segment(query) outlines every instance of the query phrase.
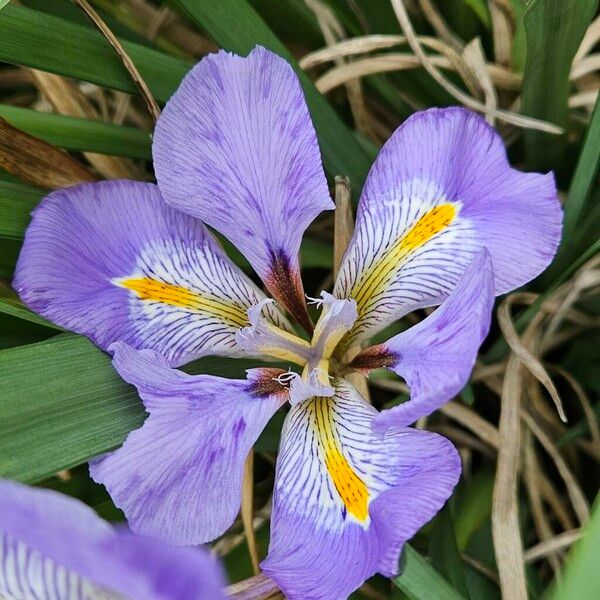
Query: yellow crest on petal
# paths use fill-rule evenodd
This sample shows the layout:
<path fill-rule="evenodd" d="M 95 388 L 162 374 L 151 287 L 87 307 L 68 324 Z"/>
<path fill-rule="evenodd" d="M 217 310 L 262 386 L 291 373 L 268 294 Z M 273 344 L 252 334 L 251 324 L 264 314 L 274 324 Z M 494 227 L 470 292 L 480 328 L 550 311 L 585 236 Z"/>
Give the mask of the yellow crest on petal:
<path fill-rule="evenodd" d="M 437 234 L 446 229 L 455 219 L 457 212 L 456 205 L 449 203 L 445 203 L 432 208 L 419 218 L 410 229 L 377 260 L 363 275 L 358 281 L 352 290 L 351 297 L 356 300 L 359 315 L 364 314 L 372 299 L 385 289 L 393 279 L 398 269 L 409 254 L 422 246 Z"/>
<path fill-rule="evenodd" d="M 226 300 L 197 293 L 186 288 L 147 277 L 132 277 L 112 280 L 114 284 L 132 291 L 142 300 L 157 302 L 174 306 L 196 312 L 201 312 L 220 319 L 226 323 L 238 327 L 242 327 L 248 324 L 246 309 Z"/>
<path fill-rule="evenodd" d="M 347 511 L 364 524 L 368 518 L 368 512 L 369 492 L 367 486 L 354 470 L 343 453 L 341 444 L 332 419 L 330 403 L 329 398 L 315 398 L 315 426 L 320 444 L 324 452 L 325 464 L 328 473 Z"/>

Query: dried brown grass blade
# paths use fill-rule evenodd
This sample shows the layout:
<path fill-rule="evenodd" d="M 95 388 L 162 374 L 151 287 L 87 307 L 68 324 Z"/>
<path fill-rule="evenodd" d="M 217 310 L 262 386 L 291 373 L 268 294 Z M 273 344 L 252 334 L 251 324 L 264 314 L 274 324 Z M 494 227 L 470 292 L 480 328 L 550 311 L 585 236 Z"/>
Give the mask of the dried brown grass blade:
<path fill-rule="evenodd" d="M 431 77 L 451 95 L 464 105 L 472 109 L 497 118 L 520 127 L 529 128 L 556 134 L 563 134 L 563 129 L 553 124 L 523 116 L 512 112 L 498 109 L 494 110 L 488 109 L 480 102 L 469 96 L 447 79 L 443 75 L 431 61 L 423 50 L 415 32 L 405 7 L 403 0 L 391 0 L 397 18 L 411 48 Z"/>
<path fill-rule="evenodd" d="M 356 79 L 347 81 L 345 84 L 348 99 L 357 130 L 370 139 L 377 142 L 377 138 L 374 135 L 371 125 L 372 118 L 369 114 L 363 92 L 361 80 Z M 318 24 L 323 34 L 327 46 L 335 45 L 338 39 L 346 38 L 346 33 L 344 28 L 334 12 L 331 8 L 319 0 L 304 0 L 305 4 L 312 10 L 315 15 Z M 343 66 L 346 61 L 346 57 L 339 57 L 334 60 L 338 66 Z"/>
<path fill-rule="evenodd" d="M 513 34 L 512 9 L 509 3 L 504 0 L 488 0 L 488 4 L 491 18 L 494 48 L 494 57 L 497 62 L 503 65 L 507 65 L 510 63 Z"/>
<path fill-rule="evenodd" d="M 89 98 L 72 81 L 58 75 L 32 69 L 31 73 L 41 93 L 50 103 L 56 112 L 60 114 L 79 118 L 98 119 L 99 115 Z M 90 163 L 104 178 L 119 178 L 134 179 L 140 174 L 131 160 L 123 158 L 87 152 L 83 154 Z"/>
<path fill-rule="evenodd" d="M 335 202 L 334 225 L 334 259 L 333 266 L 334 278 L 336 277 L 344 254 L 349 244 L 353 232 L 354 226 L 351 202 L 351 191 L 349 178 L 345 176 L 335 176 Z"/>
<path fill-rule="evenodd" d="M 334 255 L 333 268 L 334 278 L 336 277 L 344 254 L 348 246 L 354 230 L 354 224 L 352 212 L 350 180 L 345 176 L 335 176 L 335 204 L 336 206 L 334 216 Z M 349 373 L 345 376 L 357 389 L 366 400 L 370 402 L 370 395 L 366 378 L 359 373 Z M 354 347 L 348 350 L 345 357 L 348 359 L 358 352 L 359 348 Z"/>
<path fill-rule="evenodd" d="M 552 380 L 540 362 L 525 346 L 519 338 L 513 324 L 510 314 L 510 308 L 513 302 L 518 298 L 518 294 L 514 294 L 506 299 L 500 306 L 498 310 L 498 323 L 511 349 L 518 358 L 539 381 L 546 389 L 550 395 L 556 407 L 558 413 L 562 421 L 566 423 L 567 419 L 559 394 Z"/>
<path fill-rule="evenodd" d="M 0 118 L 0 166 L 27 183 L 41 187 L 53 189 L 69 186 L 84 182 L 96 181 L 97 179 L 92 173 L 65 152 L 40 139 L 25 133 L 9 124 L 6 120 Z"/>
<path fill-rule="evenodd" d="M 583 39 L 577 52 L 574 57 L 573 64 L 577 64 L 587 54 L 591 51 L 600 39 L 600 16 L 597 16 L 588 27 Z"/>
<path fill-rule="evenodd" d="M 259 574 L 259 565 L 258 550 L 254 527 L 253 495 L 254 487 L 253 464 L 254 466 L 254 451 L 252 448 L 248 455 L 244 466 L 241 507 L 241 515 L 244 531 L 247 541 L 248 549 L 250 558 L 255 575 Z"/>
<path fill-rule="evenodd" d="M 161 34 L 173 44 L 182 49 L 187 53 L 195 57 L 218 50 L 218 45 L 191 28 L 169 8 L 164 3 L 162 8 L 167 10 L 167 16 L 160 28 Z M 134 17 L 127 23 L 140 34 L 146 34 L 148 30 L 156 21 L 158 12 L 163 9 L 154 6 L 145 0 L 123 0 L 123 4 L 128 7 Z"/>
<path fill-rule="evenodd" d="M 284 599 L 284 597 L 275 583 L 269 578 L 263 574 L 261 574 L 231 585 L 225 589 L 227 596 L 236 600 L 273 600 Z"/>
<path fill-rule="evenodd" d="M 323 75 L 317 82 L 320 90 L 326 92 L 350 79 L 380 72 L 417 68 L 421 68 L 421 61 L 413 53 L 391 53 L 382 55 L 368 57 L 353 63 L 348 63 Z M 309 69 L 327 62 L 334 62 L 339 58 L 355 56 L 407 44 L 406 36 L 374 34 L 340 41 L 333 45 L 312 52 L 304 56 L 299 63 L 303 69 Z M 441 55 L 429 55 L 430 62 L 439 68 L 459 70 L 466 83 L 478 86 L 477 79 L 464 64 L 459 54 L 450 46 L 437 38 L 426 36 L 416 36 L 421 45 L 440 53 Z M 523 77 L 518 73 L 514 73 L 504 66 L 488 62 L 486 67 L 493 82 L 496 87 L 519 91 Z"/>
<path fill-rule="evenodd" d="M 538 538 L 543 542 L 553 538 L 554 534 L 550 523 L 550 519 L 543 506 L 542 497 L 539 486 L 539 478 L 540 468 L 530 432 L 526 432 L 525 436 L 523 460 L 524 471 L 524 475 L 523 479 L 529 500 L 530 509 L 534 525 Z M 560 562 L 556 556 L 550 555 L 548 561 L 556 577 L 559 575 L 561 567 Z"/>
<path fill-rule="evenodd" d="M 546 434 L 530 414 L 523 410 L 521 410 L 521 417 L 545 450 L 552 459 L 560 475 L 563 480 L 575 512 L 582 526 L 589 520 L 589 506 L 585 497 L 579 485 L 570 468 L 552 441 Z"/>
<path fill-rule="evenodd" d="M 445 21 L 435 4 L 430 0 L 421 0 L 420 5 L 421 10 L 439 38 L 440 38 L 457 52 L 460 53 L 463 47 L 463 42 L 450 28 Z"/>
<path fill-rule="evenodd" d="M 468 407 L 456 401 L 452 401 L 444 405 L 440 408 L 440 412 L 454 420 L 469 430 L 486 443 L 496 449 L 500 447 L 500 435 L 498 429 L 480 416 L 474 411 Z"/>
<path fill-rule="evenodd" d="M 149 88 L 131 59 L 124 49 L 122 45 L 106 24 L 98 14 L 86 0 L 71 0 L 84 11 L 90 20 L 99 31 L 107 40 L 119 57 L 124 67 L 128 72 L 139 91 L 147 106 L 149 112 L 156 123 L 160 113 L 160 109 Z"/>
<path fill-rule="evenodd" d="M 484 103 L 488 111 L 486 118 L 490 125 L 495 125 L 495 118 L 493 114 L 498 105 L 498 100 L 496 92 L 489 70 L 487 69 L 485 55 L 479 38 L 475 38 L 470 43 L 466 45 L 463 51 L 462 56 L 476 78 L 484 97 Z"/>
<path fill-rule="evenodd" d="M 552 368 L 563 377 L 569 384 L 575 393 L 580 402 L 589 427 L 594 450 L 598 458 L 600 458 L 600 425 L 596 414 L 584 389 L 571 373 L 560 367 L 556 366 Z"/>
<path fill-rule="evenodd" d="M 522 542 L 519 528 L 518 507 L 518 469 L 521 446 L 521 428 L 519 414 L 522 390 L 522 363 L 513 352 L 509 358 L 503 384 L 501 402 L 501 410 L 499 428 L 500 441 L 492 503 L 492 527 L 493 541 L 500 581 L 503 600 L 527 600 L 527 593 Z"/>
<path fill-rule="evenodd" d="M 525 558 L 526 562 L 532 562 L 544 558 L 553 553 L 561 551 L 569 546 L 582 537 L 583 533 L 581 529 L 575 529 L 566 531 L 527 549 L 525 553 Z"/>

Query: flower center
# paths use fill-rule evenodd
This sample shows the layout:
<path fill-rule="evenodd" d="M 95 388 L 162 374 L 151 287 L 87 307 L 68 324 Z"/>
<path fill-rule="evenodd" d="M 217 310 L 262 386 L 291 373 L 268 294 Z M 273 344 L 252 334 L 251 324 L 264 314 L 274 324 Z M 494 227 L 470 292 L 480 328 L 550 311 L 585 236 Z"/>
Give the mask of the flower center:
<path fill-rule="evenodd" d="M 290 374 L 287 378 L 290 382 L 290 400 L 293 404 L 314 396 L 333 396 L 331 381 L 338 368 L 338 362 L 333 356 L 335 350 L 344 336 L 352 327 L 357 317 L 356 304 L 354 300 L 340 300 L 325 292 L 321 292 L 321 299 L 312 301 L 322 307 L 321 315 L 315 327 L 312 340 L 309 342 L 268 322 L 260 315 L 265 300 L 251 309 L 248 314 L 251 325 L 239 331 L 236 338 L 239 345 L 249 353 L 266 355 L 303 367 L 301 376 Z"/>

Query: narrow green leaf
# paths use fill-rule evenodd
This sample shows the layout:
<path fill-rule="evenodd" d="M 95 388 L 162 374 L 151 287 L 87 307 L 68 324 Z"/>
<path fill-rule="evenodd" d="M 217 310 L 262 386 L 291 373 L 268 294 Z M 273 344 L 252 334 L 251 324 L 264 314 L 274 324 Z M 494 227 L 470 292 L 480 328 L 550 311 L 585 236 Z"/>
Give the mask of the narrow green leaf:
<path fill-rule="evenodd" d="M 10 0 L 0 0 L 0 10 L 1 10 L 8 4 Z"/>
<path fill-rule="evenodd" d="M 88 81 L 111 88 L 133 93 L 137 91 L 130 77 L 105 39 L 90 28 L 82 27 L 59 18 L 19 6 L 8 5 L 0 16 L 0 60 L 32 67 Z M 369 166 L 369 161 L 361 147 L 324 97 L 319 93 L 282 44 L 247 2 L 240 0 L 206 0 L 202 2 L 179 0 L 179 4 L 220 46 L 245 55 L 257 44 L 264 45 L 286 58 L 299 73 L 319 138 L 325 165 L 330 174 L 345 174 L 351 177 L 355 191 L 361 188 Z M 158 101 L 166 101 L 172 94 L 182 78 L 190 68 L 191 64 L 138 44 L 123 41 L 123 45 Z"/>
<path fill-rule="evenodd" d="M 30 214 L 46 192 L 38 188 L 21 184 L 0 181 L 0 237 L 8 239 L 21 240 L 30 219 Z"/>
<path fill-rule="evenodd" d="M 516 28 L 513 38 L 511 50 L 511 66 L 514 71 L 523 72 L 525 66 L 526 52 L 526 37 L 523 18 L 525 7 L 521 0 L 511 0 L 511 4 L 514 15 Z"/>
<path fill-rule="evenodd" d="M 597 100 L 572 179 L 564 206 L 564 214 L 562 238 L 558 253 L 550 268 L 544 273 L 541 280 L 544 285 L 550 282 L 572 262 L 577 253 L 585 249 L 590 241 L 598 238 L 593 229 L 598 227 L 598 221 L 594 216 L 594 212 L 600 210 L 600 206 L 597 201 L 590 205 L 591 195 L 597 180 L 597 176 L 600 163 L 600 102 Z"/>
<path fill-rule="evenodd" d="M 0 105 L 0 117 L 4 118 L 15 127 L 42 139 L 61 148 L 78 151 L 86 151 L 134 158 L 151 159 L 151 133 L 143 130 L 104 122 L 71 117 L 5 105 Z"/>
<path fill-rule="evenodd" d="M 8 280 L 12 279 L 14 269 L 19 253 L 21 244 L 18 240 L 4 239 L 0 238 L 0 277 Z"/>
<path fill-rule="evenodd" d="M 244 0 L 204 0 L 200 2 L 193 0 L 176 0 L 177 4 L 221 47 L 240 54 L 246 54 L 257 45 L 261 45 L 275 52 L 289 61 L 296 71 L 302 84 L 318 136 L 326 169 L 333 175 L 342 174 L 350 176 L 354 191 L 360 190 L 370 165 L 366 154 L 337 114 L 301 69 L 285 47 L 251 6 Z"/>
<path fill-rule="evenodd" d="M 442 575 L 446 578 L 451 585 L 460 593 L 467 598 L 469 597 L 465 580 L 465 575 L 463 569 L 463 565 L 458 548 L 453 518 L 449 505 L 446 505 L 438 514 L 433 522 L 431 534 L 429 542 L 429 554 L 432 566 Z"/>
<path fill-rule="evenodd" d="M 446 600 L 464 600 L 464 596 L 460 594 L 457 590 L 414 549 L 407 544 L 404 551 L 404 568 L 402 574 L 393 580 L 396 586 L 400 588 L 409 599 L 414 600 L 430 600 L 433 598 L 438 598 Z"/>
<path fill-rule="evenodd" d="M 600 587 L 600 571 L 598 567 L 598 558 L 600 554 L 600 495 L 596 501 L 592 516 L 590 520 L 585 527 L 584 536 L 572 549 L 564 573 L 564 577 L 550 596 L 551 600 L 584 600 L 597 598 Z"/>
<path fill-rule="evenodd" d="M 596 11 L 598 0 L 531 0 L 526 7 L 523 19 L 526 36 L 526 59 L 522 89 L 522 113 L 528 115 L 549 121 L 566 129 L 568 125 L 568 116 L 569 74 L 573 58 L 589 24 Z M 565 149 L 566 135 L 562 139 L 538 131 L 526 130 L 525 135 L 527 157 L 529 164 L 537 169 L 546 170 L 558 167 Z"/>
<path fill-rule="evenodd" d="M 465 551 L 472 537 L 490 516 L 491 512 L 491 503 L 494 480 L 494 473 L 486 469 L 479 472 L 466 481 L 462 481 L 455 493 L 453 502 L 453 522 L 456 541 L 459 551 Z"/>
<path fill-rule="evenodd" d="M 101 35 L 90 27 L 81 26 L 57 17 L 10 3 L 0 14 L 0 60 L 43 70 L 87 81 L 110 88 L 137 94 L 137 89 L 114 50 Z M 122 41 L 124 47 L 158 101 L 166 101 L 172 94 L 185 74 L 191 68 L 191 64 L 138 44 Z"/>
<path fill-rule="evenodd" d="M 491 19 L 488 6 L 486 0 L 464 0 L 465 4 L 467 4 L 475 13 L 479 18 L 484 25 L 489 28 L 491 24 Z"/>
<path fill-rule="evenodd" d="M 45 319 L 29 309 L 19 301 L 6 298 L 0 298 L 0 313 L 6 314 L 14 317 L 40 325 L 60 331 L 64 331 L 62 328 Z"/>
<path fill-rule="evenodd" d="M 110 363 L 110 357 L 84 337 L 65 333 L 42 342 L 0 351 L 0 389 L 11 391 L 0 395 L 0 476 L 31 482 L 41 481 L 62 469 L 72 467 L 120 445 L 128 433 L 141 425 L 145 417 L 144 409 L 133 387 L 122 381 Z M 226 377 L 243 377 L 245 369 L 253 365 L 252 361 L 211 358 L 194 362 L 188 370 L 192 372 L 214 373 Z"/>
<path fill-rule="evenodd" d="M 573 236 L 575 228 L 582 217 L 592 188 L 596 182 L 600 161 L 600 96 L 596 103 L 593 114 L 583 144 L 569 189 L 564 209 L 563 238 L 568 241 Z"/>

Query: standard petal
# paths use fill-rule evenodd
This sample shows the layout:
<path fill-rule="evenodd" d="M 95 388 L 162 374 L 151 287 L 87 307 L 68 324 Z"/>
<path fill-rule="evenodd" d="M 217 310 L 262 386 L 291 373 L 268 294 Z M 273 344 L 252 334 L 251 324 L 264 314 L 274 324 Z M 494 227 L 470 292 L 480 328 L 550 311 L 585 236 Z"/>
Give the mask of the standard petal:
<path fill-rule="evenodd" d="M 147 600 L 194 600 L 199 597 L 214 600 L 223 600 L 224 577 L 215 559 L 203 550 L 175 548 L 150 539 L 135 536 L 123 530 L 114 530 L 88 507 L 79 501 L 50 490 L 31 488 L 15 482 L 0 480 L 0 596 L 17 599 L 34 598 L 65 600 L 91 598 Z"/>
<path fill-rule="evenodd" d="M 560 237 L 562 215 L 553 174 L 522 173 L 510 167 L 501 137 L 479 116 L 463 108 L 430 109 L 413 115 L 386 142 L 370 172 L 360 201 L 354 235 L 342 263 L 333 294 L 341 298 L 355 298 L 359 314 L 354 333 L 355 342 L 365 338 L 416 308 L 437 305 L 450 293 L 462 273 L 480 249 L 485 246 L 491 254 L 495 275 L 495 294 L 503 294 L 536 277 L 553 259 Z"/>
<path fill-rule="evenodd" d="M 303 232 L 321 211 L 333 208 L 322 166 L 317 139 L 299 82 L 291 67 L 285 60 L 261 47 L 257 47 L 245 58 L 222 51 L 206 57 L 186 76 L 178 90 L 167 104 L 157 124 L 153 145 L 154 166 L 160 188 L 168 203 L 200 219 L 225 235 L 243 252 L 275 298 L 284 305 L 304 324 L 307 319 L 298 263 L 298 253 Z"/>
<path fill-rule="evenodd" d="M 116 505 L 124 511 L 130 527 L 134 532 L 160 538 L 179 545 L 190 545 L 212 540 L 226 530 L 234 520 L 240 508 L 243 466 L 249 451 L 273 413 L 287 400 L 287 390 L 276 381 L 281 369 L 255 369 L 248 371 L 248 380 L 232 380 L 206 375 L 192 376 L 170 368 L 163 358 L 148 350 L 137 351 L 119 342 L 115 346 L 113 364 L 124 379 L 136 386 L 149 415 L 141 428 L 131 432 L 120 449 L 90 463 L 90 473 L 95 481 L 104 484 Z"/>
<path fill-rule="evenodd" d="M 449 441 L 437 434 L 406 428 L 392 428 L 382 437 L 372 431 L 371 422 L 376 412 L 348 382 L 339 381 L 334 398 L 317 398 L 292 407 L 285 424 L 277 466 L 269 555 L 261 566 L 290 599 L 333 600 L 345 598 L 377 571 L 389 576 L 397 573 L 399 557 L 403 544 L 441 508 L 451 493 L 460 476 L 460 462 L 457 452 Z"/>
<path fill-rule="evenodd" d="M 468 381 L 476 359 L 479 348 L 489 331 L 494 300 L 494 276 L 489 253 L 483 249 L 462 276 L 455 288 L 441 306 L 421 322 L 384 343 L 364 350 L 350 364 L 359 370 L 367 371 L 374 367 L 386 366 L 405 379 L 410 389 L 410 400 L 395 407 L 381 412 L 373 421 L 374 428 L 380 432 L 393 425 L 405 426 L 431 413 L 459 393 Z"/>
<path fill-rule="evenodd" d="M 201 222 L 166 206 L 156 185 L 126 181 L 109 181 L 78 186 L 51 193 L 34 212 L 17 267 L 14 287 L 28 306 L 59 325 L 86 335 L 105 350 L 115 341 L 123 341 L 136 348 L 151 348 L 161 353 L 175 366 L 207 354 L 238 355 L 243 352 L 235 342 L 235 331 L 247 324 L 246 310 L 266 296 L 231 262 Z M 265 317 L 282 325 L 282 318 L 274 307 L 265 308 Z"/>

